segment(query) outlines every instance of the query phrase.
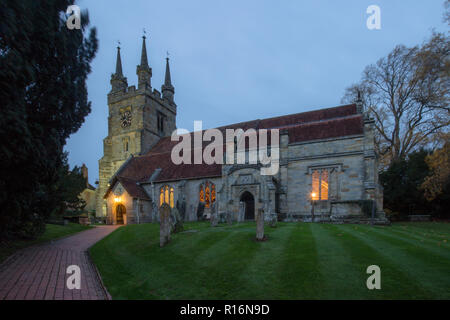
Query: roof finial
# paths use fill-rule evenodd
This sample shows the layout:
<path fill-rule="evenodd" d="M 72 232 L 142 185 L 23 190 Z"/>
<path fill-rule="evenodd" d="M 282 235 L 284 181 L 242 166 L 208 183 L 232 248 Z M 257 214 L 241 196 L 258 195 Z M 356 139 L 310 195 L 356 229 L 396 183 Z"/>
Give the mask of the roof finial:
<path fill-rule="evenodd" d="M 144 27 L 143 30 L 143 38 L 146 39 L 146 31 Z"/>
<path fill-rule="evenodd" d="M 357 97 L 356 104 L 357 112 L 359 113 L 363 113 L 364 109 L 363 111 L 363 103 L 361 95 L 361 89 L 359 88 L 357 88 Z"/>

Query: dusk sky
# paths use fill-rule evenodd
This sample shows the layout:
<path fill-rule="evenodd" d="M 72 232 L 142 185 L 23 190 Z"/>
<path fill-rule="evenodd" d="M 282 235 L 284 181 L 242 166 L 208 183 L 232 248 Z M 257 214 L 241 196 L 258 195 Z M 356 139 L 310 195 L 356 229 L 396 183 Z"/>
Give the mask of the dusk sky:
<path fill-rule="evenodd" d="M 92 185 L 98 178 L 98 160 L 103 156 L 103 140 L 107 135 L 107 94 L 110 90 L 110 75 L 114 72 L 117 43 L 120 39 L 123 69 L 129 85 L 137 85 L 136 67 L 140 59 L 143 28 L 147 30 L 147 44 L 149 63 L 153 72 L 152 87 L 160 91 L 164 75 L 166 51 L 170 52 L 171 72 L 177 106 L 177 127 L 193 130 L 193 120 L 202 120 L 205 129 L 243 121 L 295 113 L 339 105 L 346 87 L 358 81 L 365 67 L 386 55 L 398 44 L 409 46 L 421 44 L 433 31 L 447 31 L 448 27 L 443 22 L 444 0 L 415 1 L 393 0 L 345 0 L 339 1 L 307 0 L 258 1 L 254 0 L 200 1 L 156 1 L 144 0 L 122 1 L 90 0 L 77 2 L 81 9 L 88 9 L 91 23 L 98 31 L 99 47 L 88 81 L 89 98 L 92 103 L 92 111 L 78 132 L 72 135 L 66 145 L 71 166 L 85 164 L 89 167 L 89 180 Z M 366 23 L 368 16 L 366 10 L 369 5 L 378 5 L 381 9 L 381 30 L 367 30 Z"/>

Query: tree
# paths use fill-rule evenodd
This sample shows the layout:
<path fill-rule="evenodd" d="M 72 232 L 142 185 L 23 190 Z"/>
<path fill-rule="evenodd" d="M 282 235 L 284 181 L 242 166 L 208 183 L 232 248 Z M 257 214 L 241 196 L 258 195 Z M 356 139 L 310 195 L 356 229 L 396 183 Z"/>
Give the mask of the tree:
<path fill-rule="evenodd" d="M 67 154 L 65 154 L 63 165 L 60 170 L 60 177 L 57 184 L 56 201 L 56 205 L 54 213 L 57 216 L 61 216 L 69 212 L 77 214 L 81 214 L 85 207 L 86 203 L 80 196 L 81 192 L 86 188 L 87 182 L 81 171 L 81 167 L 76 166 L 71 170 L 69 169 L 69 165 L 67 161 Z"/>
<path fill-rule="evenodd" d="M 86 78 L 90 71 L 90 64 L 97 50 L 96 28 L 86 30 L 89 23 L 87 12 L 81 14 L 81 30 L 66 28 L 66 8 L 73 4 L 73 0 L 51 0 L 45 1 L 23 0 L 5 0 L 0 3 L 0 102 L 2 106 L 2 117 L 0 117 L 0 135 L 2 142 L 0 146 L 0 204 L 2 208 L 0 215 L 0 238 L 8 238 L 26 236 L 35 236 L 43 231 L 45 219 L 59 206 L 58 188 L 61 170 L 64 166 L 64 157 L 63 149 L 66 139 L 73 133 L 77 131 L 90 111 L 90 103 L 87 98 Z"/>
<path fill-rule="evenodd" d="M 383 186 L 384 198 L 384 207 L 391 211 L 401 215 L 406 215 L 420 212 L 426 214 L 431 210 L 431 206 L 426 200 L 422 191 L 418 189 L 429 172 L 425 159 L 429 152 L 425 150 L 420 150 L 409 155 L 408 159 L 402 159 L 392 162 L 388 169 L 384 171 L 380 174 L 380 181 Z"/>
<path fill-rule="evenodd" d="M 445 136 L 446 141 L 443 147 L 434 151 L 433 153 L 427 156 L 425 160 L 431 172 L 431 174 L 425 178 L 424 182 L 422 183 L 421 188 L 424 192 L 425 196 L 428 201 L 432 201 L 434 200 L 444 193 L 444 190 L 449 190 L 450 180 L 450 133 Z"/>
<path fill-rule="evenodd" d="M 369 65 L 364 71 L 360 82 L 347 88 L 343 98 L 343 102 L 354 102 L 360 92 L 364 108 L 375 121 L 377 151 L 381 158 L 381 164 L 387 167 L 391 163 L 405 158 L 410 153 L 434 142 L 437 135 L 447 131 L 450 125 L 449 91 L 450 87 L 449 75 L 450 71 L 450 44 L 449 37 L 440 33 L 433 33 L 430 39 L 421 46 L 409 48 L 399 45 L 385 57 L 378 60 L 376 64 Z"/>

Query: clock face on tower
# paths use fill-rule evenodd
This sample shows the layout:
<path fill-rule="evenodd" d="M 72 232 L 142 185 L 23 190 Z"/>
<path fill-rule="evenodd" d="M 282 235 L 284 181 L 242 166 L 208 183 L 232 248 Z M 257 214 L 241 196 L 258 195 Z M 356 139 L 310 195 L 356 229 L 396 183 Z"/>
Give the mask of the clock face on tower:
<path fill-rule="evenodd" d="M 120 120 L 122 128 L 125 128 L 131 125 L 132 116 L 130 111 L 126 110 L 128 111 L 126 111 L 120 115 Z"/>

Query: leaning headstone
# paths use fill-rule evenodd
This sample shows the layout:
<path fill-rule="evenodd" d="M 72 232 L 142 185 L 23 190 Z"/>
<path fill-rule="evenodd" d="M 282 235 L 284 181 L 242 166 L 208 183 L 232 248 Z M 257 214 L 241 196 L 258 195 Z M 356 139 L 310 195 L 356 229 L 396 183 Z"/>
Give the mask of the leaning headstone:
<path fill-rule="evenodd" d="M 264 231 L 264 210 L 261 208 L 259 208 L 256 217 L 256 240 L 261 241 L 265 240 Z"/>
<path fill-rule="evenodd" d="M 171 229 L 170 220 L 170 215 L 171 211 L 169 206 L 165 203 L 159 208 L 160 224 L 160 247 L 164 247 L 170 240 L 170 233 Z"/>

